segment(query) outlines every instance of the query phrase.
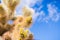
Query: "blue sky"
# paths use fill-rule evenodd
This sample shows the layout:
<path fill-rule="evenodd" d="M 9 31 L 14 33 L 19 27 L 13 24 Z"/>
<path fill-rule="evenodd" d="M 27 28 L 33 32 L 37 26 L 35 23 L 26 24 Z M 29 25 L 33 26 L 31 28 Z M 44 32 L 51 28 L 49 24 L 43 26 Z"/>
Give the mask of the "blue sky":
<path fill-rule="evenodd" d="M 17 14 L 15 15 L 18 15 L 22 13 L 22 7 L 27 6 L 32 9 L 34 10 L 33 21 L 32 27 L 30 29 L 34 36 L 34 39 L 37 40 L 60 40 L 60 0 L 21 0 L 20 4 L 17 6 L 16 11 Z"/>
<path fill-rule="evenodd" d="M 59 0 L 43 0 L 41 4 L 39 1 L 34 4 L 34 6 L 32 6 L 32 7 L 35 11 L 37 15 L 38 12 L 39 16 L 36 18 L 36 20 L 35 20 L 34 24 L 32 26 L 31 30 L 33 33 L 34 34 L 34 37 L 36 40 L 60 40 L 60 1 Z M 42 11 L 42 14 L 41 14 L 41 11 Z M 41 19 L 39 20 L 39 19 Z M 42 7 L 41 6 L 42 6 Z M 40 7 L 41 7 L 41 8 Z M 40 8 L 40 9 L 39 8 Z"/>

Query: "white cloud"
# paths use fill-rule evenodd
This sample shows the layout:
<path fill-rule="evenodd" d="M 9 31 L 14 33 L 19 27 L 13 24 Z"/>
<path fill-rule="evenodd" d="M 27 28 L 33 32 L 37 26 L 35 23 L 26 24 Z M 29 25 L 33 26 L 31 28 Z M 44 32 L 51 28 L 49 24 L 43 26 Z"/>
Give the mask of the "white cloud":
<path fill-rule="evenodd" d="M 37 19 L 39 15 L 38 13 L 34 13 L 33 17 L 33 21 L 34 23 Z"/>
<path fill-rule="evenodd" d="M 48 16 L 44 18 L 43 21 L 45 21 L 47 24 L 50 19 Z"/>
<path fill-rule="evenodd" d="M 42 22 L 44 17 L 45 17 L 45 15 L 44 11 L 39 12 L 35 13 L 34 13 L 33 17 L 33 21 L 34 23 L 37 19 L 38 22 Z"/>
<path fill-rule="evenodd" d="M 49 4 L 47 5 L 48 9 L 49 15 L 48 15 L 50 19 L 51 17 L 51 20 L 56 22 L 57 21 L 59 20 L 59 14 L 58 9 L 55 5 Z"/>
<path fill-rule="evenodd" d="M 21 3 L 24 5 L 26 5 L 30 7 L 31 6 L 35 5 L 35 3 L 40 2 L 41 4 L 42 0 L 21 0 Z"/>
<path fill-rule="evenodd" d="M 60 17 L 60 12 L 59 14 L 58 9 L 54 4 L 52 5 L 53 4 L 48 4 L 47 6 L 48 10 L 46 11 L 48 11 L 48 15 L 46 16 L 44 11 L 42 10 L 39 12 L 35 14 L 37 14 L 35 20 L 39 21 L 37 22 L 42 22 L 40 21 L 44 22 L 45 21 L 47 23 L 50 21 L 48 20 L 56 22 L 58 21 Z M 39 15 L 39 19 L 38 17 Z M 37 20 L 37 18 L 38 18 L 38 19 Z"/>
<path fill-rule="evenodd" d="M 40 12 L 39 13 L 39 17 L 38 22 L 43 20 L 44 16 L 45 18 L 45 13 L 46 12 L 42 11 Z"/>

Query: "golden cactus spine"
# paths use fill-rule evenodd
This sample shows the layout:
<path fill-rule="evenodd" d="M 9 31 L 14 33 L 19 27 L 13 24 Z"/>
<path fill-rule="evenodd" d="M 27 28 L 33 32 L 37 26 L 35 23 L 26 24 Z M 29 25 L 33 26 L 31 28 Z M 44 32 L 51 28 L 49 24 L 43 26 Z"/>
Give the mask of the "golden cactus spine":
<path fill-rule="evenodd" d="M 12 25 L 8 24 L 8 21 L 13 19 L 14 17 L 14 15 L 15 9 L 19 2 L 19 0 L 2 0 L 3 3 L 0 5 L 0 25 L 1 29 L 0 27 L 1 31 L 0 29 L 0 34 L 4 40 L 33 40 L 33 36 L 31 32 L 28 30 L 32 23 L 32 13 L 34 13 L 30 10 L 28 9 L 30 8 L 24 7 L 23 10 L 23 14 L 21 16 L 17 17 L 14 18 L 17 18 L 13 20 L 13 24 Z M 27 10 L 28 10 L 28 11 L 27 12 Z M 2 30 L 3 30 L 3 31 L 2 32 Z M 8 35 L 7 36 L 7 34 L 8 34 Z"/>

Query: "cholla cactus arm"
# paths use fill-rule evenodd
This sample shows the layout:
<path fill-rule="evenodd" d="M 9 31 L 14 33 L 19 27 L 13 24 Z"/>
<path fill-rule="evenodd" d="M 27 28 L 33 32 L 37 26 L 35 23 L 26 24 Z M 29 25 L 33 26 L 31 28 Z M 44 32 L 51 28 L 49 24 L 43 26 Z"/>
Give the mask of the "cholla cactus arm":
<path fill-rule="evenodd" d="M 23 23 L 22 23 L 25 28 L 29 28 L 31 26 L 32 22 L 32 18 L 33 17 L 29 16 L 25 18 L 24 19 Z"/>
<path fill-rule="evenodd" d="M 23 16 L 28 17 L 28 16 L 32 16 L 34 12 L 32 9 L 26 6 L 24 6 L 22 10 L 23 12 Z"/>
<path fill-rule="evenodd" d="M 20 35 L 20 38 L 18 39 L 23 39 L 27 38 L 29 34 L 29 30 L 25 30 L 24 28 L 20 28 L 20 33 L 19 31 Z"/>
<path fill-rule="evenodd" d="M 5 32 L 2 36 L 3 39 L 6 40 L 11 40 L 10 34 L 9 30 L 8 32 Z"/>
<path fill-rule="evenodd" d="M 14 11 L 16 7 L 20 1 L 21 0 L 9 0 L 8 3 L 9 1 L 8 7 L 13 11 Z"/>
<path fill-rule="evenodd" d="M 33 10 L 26 6 L 24 6 L 22 10 L 23 11 L 23 15 L 25 19 L 24 22 L 25 27 L 30 27 L 30 26 L 32 23 L 32 16 L 34 12 Z"/>
<path fill-rule="evenodd" d="M 8 19 L 7 16 L 9 15 L 5 12 L 7 11 L 2 7 L 4 6 L 0 5 L 0 22 L 2 23 L 6 23 Z"/>
<path fill-rule="evenodd" d="M 33 35 L 34 34 L 29 34 L 29 36 L 25 39 L 28 40 L 34 40 Z"/>
<path fill-rule="evenodd" d="M 20 0 L 3 0 L 3 2 L 7 7 L 13 11 L 14 11 L 16 6 L 19 4 Z"/>
<path fill-rule="evenodd" d="M 31 25 L 32 21 L 32 17 L 30 16 L 28 16 L 25 21 L 26 21 L 26 23 L 29 27 Z"/>
<path fill-rule="evenodd" d="M 25 38 L 28 37 L 29 33 L 29 30 L 25 30 L 24 35 Z"/>
<path fill-rule="evenodd" d="M 14 20 L 14 24 L 21 23 L 22 23 L 24 19 L 23 16 L 19 16 L 15 18 L 17 19 Z"/>
<path fill-rule="evenodd" d="M 7 23 L 8 19 L 8 15 L 6 11 L 3 7 L 1 3 L 0 8 L 0 35 L 2 35 L 5 31 L 6 33 L 7 26 L 5 29 L 4 25 Z"/>
<path fill-rule="evenodd" d="M 9 20 L 13 18 L 15 13 L 15 9 L 17 5 L 19 4 L 20 0 L 2 0 L 3 1 L 4 8 L 6 6 L 6 10 L 8 14 Z M 8 11 L 7 10 L 8 10 Z"/>

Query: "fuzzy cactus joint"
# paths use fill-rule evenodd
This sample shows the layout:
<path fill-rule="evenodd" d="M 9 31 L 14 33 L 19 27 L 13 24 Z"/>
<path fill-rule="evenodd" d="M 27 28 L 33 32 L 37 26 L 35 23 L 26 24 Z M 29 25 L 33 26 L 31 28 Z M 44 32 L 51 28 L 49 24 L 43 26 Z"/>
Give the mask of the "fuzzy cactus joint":
<path fill-rule="evenodd" d="M 32 32 L 28 29 L 31 27 L 33 20 L 32 22 L 32 17 L 33 11 L 32 11 L 28 8 L 25 6 L 22 8 L 22 12 L 23 10 L 22 15 L 16 16 L 15 15 L 15 11 L 17 6 L 20 2 L 20 0 L 2 0 L 2 2 L 0 2 L 0 40 L 33 40 L 34 39 L 33 36 Z M 7 23 L 11 20 L 12 22 L 12 24 Z"/>

